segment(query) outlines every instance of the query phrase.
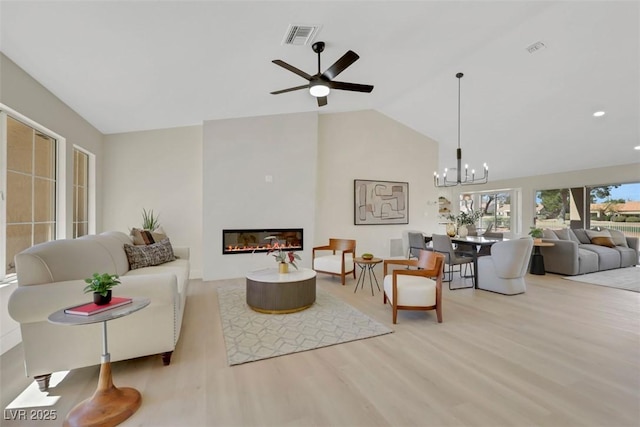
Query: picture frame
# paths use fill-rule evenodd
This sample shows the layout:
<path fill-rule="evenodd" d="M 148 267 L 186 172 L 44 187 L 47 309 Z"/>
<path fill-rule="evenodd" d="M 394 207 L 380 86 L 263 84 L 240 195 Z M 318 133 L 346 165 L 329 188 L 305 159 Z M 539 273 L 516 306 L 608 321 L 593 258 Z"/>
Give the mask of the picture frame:
<path fill-rule="evenodd" d="M 354 179 L 354 225 L 378 225 L 409 224 L 409 186 L 408 182 L 401 182 L 376 180 Z"/>

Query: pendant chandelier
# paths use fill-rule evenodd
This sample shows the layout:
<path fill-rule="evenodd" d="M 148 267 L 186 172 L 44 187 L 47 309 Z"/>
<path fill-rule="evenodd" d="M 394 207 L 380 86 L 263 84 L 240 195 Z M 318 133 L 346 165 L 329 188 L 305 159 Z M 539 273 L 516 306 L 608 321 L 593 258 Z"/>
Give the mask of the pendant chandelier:
<path fill-rule="evenodd" d="M 456 153 L 457 163 L 455 170 L 456 172 L 456 179 L 452 180 L 447 177 L 448 170 L 446 167 L 442 177 L 436 172 L 434 172 L 434 185 L 437 187 L 447 187 L 459 185 L 470 185 L 483 184 L 488 182 L 488 167 L 486 163 L 483 164 L 483 171 L 482 176 L 476 177 L 474 168 L 469 175 L 468 163 L 464 165 L 464 175 L 462 169 L 462 152 L 460 146 L 460 81 L 463 76 L 463 73 L 457 73 L 456 76 L 458 79 L 458 144 Z"/>

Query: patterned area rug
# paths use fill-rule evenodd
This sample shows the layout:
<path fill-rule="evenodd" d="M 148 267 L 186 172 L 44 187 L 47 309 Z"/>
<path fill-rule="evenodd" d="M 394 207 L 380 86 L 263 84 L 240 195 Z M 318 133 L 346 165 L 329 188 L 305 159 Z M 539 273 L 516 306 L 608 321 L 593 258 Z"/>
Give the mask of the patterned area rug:
<path fill-rule="evenodd" d="M 569 276 L 563 277 L 564 279 L 603 286 L 617 288 L 636 292 L 640 292 L 640 267 L 636 266 L 637 267 L 631 267 L 609 270 L 577 276 Z"/>
<path fill-rule="evenodd" d="M 219 308 L 229 364 L 231 366 L 284 355 L 392 333 L 392 330 L 370 318 L 346 303 L 319 289 L 316 294 L 316 302 L 309 308 L 297 313 L 277 315 L 257 313 L 247 306 L 244 286 L 218 288 Z"/>

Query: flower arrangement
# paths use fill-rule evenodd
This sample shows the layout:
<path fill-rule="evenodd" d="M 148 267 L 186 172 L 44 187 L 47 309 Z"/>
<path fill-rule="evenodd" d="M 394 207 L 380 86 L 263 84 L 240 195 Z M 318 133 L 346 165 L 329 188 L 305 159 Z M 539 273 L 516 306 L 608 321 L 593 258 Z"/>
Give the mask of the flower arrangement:
<path fill-rule="evenodd" d="M 267 252 L 267 255 L 273 255 L 277 263 L 288 263 L 292 265 L 297 270 L 298 268 L 294 260 L 301 260 L 300 256 L 291 250 L 287 251 L 285 244 L 279 242 L 278 238 L 275 236 L 269 236 L 264 239 L 272 241 L 271 246 Z"/>
<path fill-rule="evenodd" d="M 448 214 L 447 219 L 457 224 L 458 226 L 463 225 L 474 225 L 479 219 L 482 215 L 482 213 L 479 209 L 475 211 L 470 211 L 469 213 L 465 212 L 460 212 L 458 215 Z"/>

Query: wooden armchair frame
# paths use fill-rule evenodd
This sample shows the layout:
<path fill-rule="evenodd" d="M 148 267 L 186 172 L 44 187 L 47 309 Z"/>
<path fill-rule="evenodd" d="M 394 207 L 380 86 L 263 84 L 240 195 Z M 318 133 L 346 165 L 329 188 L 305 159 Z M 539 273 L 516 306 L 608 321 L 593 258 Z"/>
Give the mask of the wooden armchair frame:
<path fill-rule="evenodd" d="M 351 253 L 354 259 L 356 255 L 356 240 L 349 239 L 329 238 L 329 245 L 314 247 L 312 251 L 312 266 L 316 272 L 328 274 L 340 277 L 342 285 L 345 286 L 345 279 L 347 274 L 351 273 L 351 271 L 345 271 L 345 254 Z M 331 251 L 335 256 L 337 251 L 341 251 L 342 258 L 341 269 L 340 273 L 319 270 L 315 269 L 316 252 L 320 252 L 321 251 Z M 356 277 L 356 268 L 354 263 L 352 272 L 354 280 Z"/>
<path fill-rule="evenodd" d="M 383 290 L 383 303 L 386 304 L 390 300 L 393 310 L 393 323 L 397 324 L 397 310 L 431 310 L 435 309 L 438 323 L 442 323 L 442 287 L 444 264 L 444 255 L 432 251 L 421 250 L 418 259 L 400 260 L 384 260 L 384 278 L 388 275 L 388 266 L 393 265 L 418 268 L 416 269 L 397 269 L 392 271 L 392 278 L 393 294 L 391 299 Z M 432 306 L 408 306 L 398 305 L 397 301 L 398 297 L 397 280 L 400 275 L 415 276 L 420 276 L 436 280 L 436 303 Z"/>

